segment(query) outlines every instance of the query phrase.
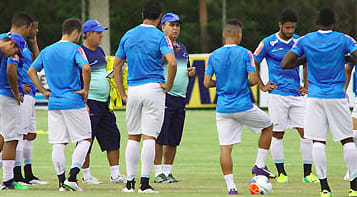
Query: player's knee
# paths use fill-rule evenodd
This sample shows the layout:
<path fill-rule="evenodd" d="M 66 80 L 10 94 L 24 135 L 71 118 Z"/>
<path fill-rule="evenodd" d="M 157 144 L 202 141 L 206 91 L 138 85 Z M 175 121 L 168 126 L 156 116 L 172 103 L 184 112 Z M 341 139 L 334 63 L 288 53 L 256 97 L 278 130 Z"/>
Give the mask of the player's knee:
<path fill-rule="evenodd" d="M 285 132 L 272 132 L 272 136 L 275 138 L 279 139 L 283 139 L 284 133 Z"/>
<path fill-rule="evenodd" d="M 25 140 L 32 141 L 36 139 L 37 135 L 36 133 L 31 133 L 27 134 L 24 138 Z"/>

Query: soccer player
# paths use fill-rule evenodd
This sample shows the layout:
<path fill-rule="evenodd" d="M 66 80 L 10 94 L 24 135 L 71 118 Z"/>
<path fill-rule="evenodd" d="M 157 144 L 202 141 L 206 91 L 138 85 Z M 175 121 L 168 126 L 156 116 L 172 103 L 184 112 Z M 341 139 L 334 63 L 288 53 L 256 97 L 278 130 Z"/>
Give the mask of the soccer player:
<path fill-rule="evenodd" d="M 0 79 L 0 130 L 4 139 L 3 156 L 2 154 L 3 164 L 3 184 L 0 188 L 0 190 L 9 189 L 27 189 L 29 188 L 14 181 L 14 173 L 13 173 L 16 156 L 16 149 L 18 141 L 22 139 L 23 128 L 22 125 L 22 104 L 23 100 L 22 79 L 22 64 L 18 64 L 19 60 L 24 56 L 24 51 L 27 47 L 24 38 L 26 38 L 31 28 L 32 22 L 32 17 L 25 13 L 18 13 L 13 16 L 11 23 L 11 29 L 9 33 L 4 33 L 0 35 L 0 39 L 6 37 L 11 37 L 20 42 L 18 44 L 20 52 L 20 56 L 9 57 L 5 59 L 3 58 L 1 62 Z"/>
<path fill-rule="evenodd" d="M 345 34 L 333 31 L 335 20 L 334 12 L 328 8 L 322 8 L 319 13 L 317 25 L 318 24 L 319 30 L 308 34 L 300 38 L 290 51 L 286 55 L 282 61 L 281 66 L 284 69 L 293 69 L 298 66 L 296 58 L 306 56 L 309 86 L 306 104 L 306 108 L 304 128 L 305 128 L 304 137 L 313 140 L 313 161 L 320 181 L 321 189 L 321 197 L 327 197 L 332 196 L 331 192 L 327 179 L 327 169 L 325 148 L 327 133 L 330 128 L 334 141 L 339 141 L 343 144 L 344 159 L 351 176 L 349 196 L 357 196 L 357 149 L 353 141 L 352 122 L 344 88 L 345 80 L 345 54 L 348 53 L 356 57 L 357 55 L 357 43 L 353 38 Z"/>
<path fill-rule="evenodd" d="M 182 22 L 177 14 L 173 13 L 166 13 L 161 20 L 161 29 L 170 39 L 173 44 L 177 61 L 177 71 L 173 87 L 170 92 L 166 92 L 165 111 L 164 122 L 160 134 L 156 140 L 154 165 L 155 169 L 155 176 L 154 183 L 162 183 L 166 182 L 171 183 L 178 182 L 172 174 L 172 169 L 177 147 L 180 143 L 182 137 L 185 115 L 185 100 L 189 79 L 195 75 L 195 67 L 190 67 L 189 58 L 186 48 L 183 44 L 176 41 L 180 33 L 180 25 Z M 164 70 L 165 78 L 167 78 L 167 63 L 165 63 Z M 164 163 L 162 167 L 162 156 L 164 152 Z"/>
<path fill-rule="evenodd" d="M 31 66 L 28 71 L 28 75 L 38 90 L 43 94 L 45 98 L 49 98 L 48 109 L 48 129 L 49 143 L 53 144 L 52 159 L 59 181 L 59 191 L 71 190 L 78 191 L 82 190 L 77 183 L 77 176 L 83 164 L 91 143 L 91 128 L 89 116 L 85 104 L 88 94 L 91 73 L 87 58 L 82 48 L 78 45 L 81 35 L 81 25 L 80 19 L 70 18 L 65 20 L 62 26 L 62 36 L 61 40 L 45 48 Z M 77 145 L 72 155 L 72 163 L 68 179 L 65 179 L 65 148 L 70 140 Z M 42 69 L 45 69 L 46 77 L 50 90 L 45 89 L 42 85 L 37 75 Z M 83 84 L 83 89 L 81 89 L 80 74 L 79 68 L 82 68 Z"/>
<path fill-rule="evenodd" d="M 161 11 L 161 7 L 159 2 L 154 0 L 149 0 L 145 2 L 142 14 L 143 20 L 142 24 L 128 31 L 121 39 L 114 62 L 114 75 L 117 87 L 123 101 L 127 102 L 126 109 L 126 119 L 128 131 L 128 140 L 126 150 L 127 183 L 125 188 L 121 191 L 126 192 L 135 192 L 135 176 L 136 166 L 139 159 L 139 149 L 141 138 L 143 138 L 143 145 L 141 155 L 141 185 L 138 192 L 149 193 L 157 192 L 149 184 L 149 180 L 155 156 L 155 141 L 160 132 L 163 122 L 165 109 L 165 89 L 168 93 L 172 87 L 176 72 L 177 65 L 172 44 L 168 36 L 155 27 L 160 23 Z M 128 96 L 123 88 L 122 67 L 126 59 L 128 63 L 128 73 L 127 77 L 128 87 Z M 168 76 L 165 84 L 162 62 L 162 57 L 165 57 L 168 65 Z"/>
<path fill-rule="evenodd" d="M 282 70 L 280 64 L 285 54 L 290 50 L 297 40 L 298 36 L 294 33 L 297 22 L 297 18 L 293 10 L 288 9 L 283 11 L 279 23 L 279 32 L 271 35 L 261 41 L 254 53 L 255 61 L 257 68 L 265 57 L 268 65 L 269 75 L 269 82 L 264 85 L 259 76 L 259 88 L 264 92 L 269 91 L 269 96 L 268 105 L 269 115 L 274 125 L 273 130 L 271 146 L 271 153 L 278 172 L 278 177 L 276 181 L 279 183 L 284 183 L 288 182 L 288 177 L 284 167 L 284 160 L 283 137 L 286 129 L 291 128 L 295 128 L 301 136 L 300 145 L 300 151 L 302 155 L 304 173 L 303 174 L 303 182 L 317 182 L 318 178 L 311 173 L 312 161 L 312 139 L 304 139 L 304 105 L 305 101 L 303 96 L 306 92 L 308 84 L 306 78 L 307 76 L 306 69 L 304 69 L 304 87 L 300 86 L 299 66 L 292 70 Z"/>
<path fill-rule="evenodd" d="M 87 103 L 90 113 L 92 132 L 92 143 L 95 137 L 100 145 L 102 151 L 106 151 L 109 164 L 110 165 L 111 175 L 110 181 L 113 183 L 126 183 L 126 177 L 120 174 L 119 167 L 120 134 L 117 126 L 114 112 L 109 111 L 108 105 L 110 89 L 109 83 L 106 77 L 106 71 L 107 63 L 103 49 L 99 46 L 103 37 L 103 31 L 109 28 L 101 26 L 99 22 L 95 20 L 88 20 L 82 27 L 83 32 L 85 35 L 82 47 L 88 59 L 91 70 L 91 79 Z M 88 153 L 82 170 L 83 178 L 82 180 L 84 184 L 100 184 L 101 182 L 95 177 L 91 176 L 89 167 L 91 147 Z"/>
<path fill-rule="evenodd" d="M 273 125 L 268 116 L 251 102 L 249 90 L 249 85 L 253 85 L 257 83 L 258 79 L 258 74 L 255 67 L 253 54 L 248 50 L 238 45 L 240 44 L 242 37 L 242 25 L 240 21 L 236 19 L 230 19 L 224 28 L 223 35 L 225 42 L 224 46 L 213 51 L 209 57 L 205 71 L 204 86 L 207 88 L 216 87 L 217 96 L 216 119 L 218 136 L 221 149 L 220 156 L 220 163 L 229 194 L 238 194 L 238 192 L 233 177 L 233 163 L 231 155 L 232 149 L 234 144 L 240 143 L 241 139 L 241 131 L 244 124 L 255 134 L 262 130 L 258 143 L 258 150 L 256 162 L 252 170 L 252 174 L 260 175 L 264 175 L 268 177 L 276 178 L 265 166 L 265 161 L 268 154 L 272 136 L 272 131 Z M 216 81 L 212 78 L 215 73 Z"/>

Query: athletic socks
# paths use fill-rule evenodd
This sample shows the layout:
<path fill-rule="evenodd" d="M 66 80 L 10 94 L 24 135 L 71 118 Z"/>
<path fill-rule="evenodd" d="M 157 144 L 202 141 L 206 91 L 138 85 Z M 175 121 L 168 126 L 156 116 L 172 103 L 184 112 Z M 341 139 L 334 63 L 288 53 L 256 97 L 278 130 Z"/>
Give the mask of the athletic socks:
<path fill-rule="evenodd" d="M 90 142 L 86 140 L 83 140 L 78 142 L 76 147 L 73 152 L 72 156 L 72 160 L 71 169 L 76 167 L 80 169 L 81 169 L 82 166 L 85 160 L 85 158 L 88 152 L 89 148 L 91 144 Z"/>
<path fill-rule="evenodd" d="M 357 191 L 357 178 L 354 178 L 350 183 L 350 188 L 353 190 Z"/>
<path fill-rule="evenodd" d="M 115 166 L 110 166 L 111 176 L 113 178 L 115 178 L 119 176 L 120 175 L 119 166 L 120 165 L 113 165 Z"/>
<path fill-rule="evenodd" d="M 172 170 L 172 165 L 164 164 L 163 167 L 163 174 L 164 172 L 165 176 L 169 176 L 167 175 L 171 174 Z"/>
<path fill-rule="evenodd" d="M 309 139 L 301 138 L 300 145 L 300 151 L 302 155 L 303 163 L 304 173 L 304 177 L 305 177 L 311 174 L 312 162 L 312 157 L 313 143 L 311 139 Z"/>
<path fill-rule="evenodd" d="M 304 173 L 304 177 L 309 176 L 312 172 L 312 164 L 303 164 Z"/>
<path fill-rule="evenodd" d="M 327 190 L 327 191 L 331 192 L 331 190 L 328 184 L 327 179 L 328 178 L 323 178 L 325 179 L 320 179 L 321 191 L 322 193 L 323 190 Z"/>
<path fill-rule="evenodd" d="M 227 190 L 230 191 L 230 189 L 234 188 L 235 189 L 236 189 L 236 185 L 234 183 L 233 174 L 227 174 L 229 175 L 224 175 L 224 178 L 227 186 Z"/>
<path fill-rule="evenodd" d="M 59 187 L 62 187 L 63 182 L 64 184 L 65 178 L 65 172 L 64 172 L 61 174 L 57 175 L 59 183 Z"/>
<path fill-rule="evenodd" d="M 163 173 L 162 165 L 160 164 L 158 165 L 154 165 L 155 173 L 155 177 L 157 177 L 159 175 Z"/>
<path fill-rule="evenodd" d="M 260 168 L 264 168 L 265 166 L 265 161 L 268 154 L 269 150 L 258 148 L 258 151 L 256 160 L 255 165 Z"/>
<path fill-rule="evenodd" d="M 139 150 L 140 142 L 139 142 L 132 140 L 128 140 L 126 149 L 125 153 L 126 159 L 127 179 L 129 181 L 130 181 L 134 180 L 135 176 L 136 168 L 139 158 Z"/>
<path fill-rule="evenodd" d="M 272 156 L 274 163 L 284 163 L 284 152 L 283 143 L 283 139 L 278 139 L 274 137 L 272 137 L 271 146 L 271 148 L 270 148 Z"/>
<path fill-rule="evenodd" d="M 24 140 L 18 140 L 18 143 L 16 149 L 16 157 L 15 166 L 20 166 L 20 168 L 21 168 L 21 164 L 23 156 L 23 144 Z M 21 169 L 20 170 L 21 173 Z"/>
<path fill-rule="evenodd" d="M 53 146 L 52 155 L 52 159 L 57 176 L 58 175 L 63 174 L 65 171 L 65 145 L 61 144 L 54 144 Z"/>
<path fill-rule="evenodd" d="M 150 178 L 152 167 L 154 162 L 155 154 L 155 140 L 151 140 L 143 140 L 143 145 L 141 155 L 141 177 L 143 177 Z"/>
<path fill-rule="evenodd" d="M 313 143 L 313 149 L 312 153 L 313 155 L 313 159 L 315 166 L 317 174 L 320 180 L 328 178 L 327 177 L 327 170 L 326 157 L 325 148 L 325 144 L 317 142 Z M 322 182 L 321 185 L 322 187 Z M 327 181 L 326 182 L 327 184 Z"/>
<path fill-rule="evenodd" d="M 14 160 L 3 160 L 3 179 L 2 179 L 4 183 L 13 179 L 14 177 L 13 171 L 15 162 Z"/>
<path fill-rule="evenodd" d="M 91 178 L 90 169 L 91 168 L 86 168 L 84 169 L 83 167 L 82 171 L 83 179 L 85 180 L 89 178 L 90 176 Z"/>
<path fill-rule="evenodd" d="M 32 168 L 32 164 L 27 164 L 24 166 L 24 170 L 25 178 L 28 182 L 29 181 L 35 178 L 34 174 L 33 176 Z"/>
<path fill-rule="evenodd" d="M 80 171 L 80 168 L 76 167 L 74 167 L 70 169 L 68 181 L 73 182 L 77 182 L 77 175 Z"/>
<path fill-rule="evenodd" d="M 345 143 L 343 146 L 344 158 L 347 168 L 350 174 L 351 180 L 357 178 L 357 149 L 354 143 L 348 142 L 350 143 Z"/>
<path fill-rule="evenodd" d="M 24 165 L 31 164 L 32 164 L 32 159 L 33 145 L 34 141 L 24 140 L 23 141 L 23 157 Z"/>
<path fill-rule="evenodd" d="M 286 176 L 287 176 L 287 174 L 284 168 L 284 163 L 275 163 L 276 169 L 277 167 L 278 175 L 282 174 Z"/>

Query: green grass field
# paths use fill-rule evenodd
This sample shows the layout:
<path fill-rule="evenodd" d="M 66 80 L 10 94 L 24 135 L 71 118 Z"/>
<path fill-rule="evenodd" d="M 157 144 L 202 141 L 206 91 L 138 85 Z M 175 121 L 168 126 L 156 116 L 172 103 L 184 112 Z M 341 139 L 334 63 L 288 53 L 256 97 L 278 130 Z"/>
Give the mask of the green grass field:
<path fill-rule="evenodd" d="M 187 197 L 200 196 L 205 197 L 228 196 L 219 163 L 219 148 L 215 120 L 215 110 L 187 110 L 186 121 L 182 143 L 178 150 L 173 171 L 175 177 L 185 182 L 173 184 L 153 184 L 151 185 L 161 193 L 157 194 L 120 193 L 123 185 L 109 184 L 110 171 L 107 162 L 105 153 L 100 152 L 99 147 L 95 144 L 91 157 L 91 173 L 105 183 L 98 185 L 87 185 L 79 184 L 84 188 L 84 192 L 58 192 L 57 178 L 51 160 L 52 147 L 47 143 L 47 134 L 39 134 L 35 142 L 33 161 L 35 175 L 39 176 L 43 180 L 48 181 L 50 185 L 42 186 L 33 186 L 27 191 L 1 191 L 0 196 L 32 196 L 36 197 L 61 196 L 83 196 L 90 197 L 121 196 L 144 196 Z M 289 176 L 289 183 L 283 184 L 278 184 L 273 181 L 273 193 L 269 196 L 280 197 L 291 197 L 295 196 L 302 197 L 319 196 L 319 184 L 302 183 L 302 169 L 300 149 L 300 141 L 297 132 L 289 130 L 285 136 L 285 163 L 287 172 Z M 248 189 L 248 183 L 252 177 L 250 173 L 256 158 L 257 142 L 257 135 L 253 134 L 245 127 L 242 137 L 242 143 L 235 146 L 233 151 L 234 167 L 234 179 L 239 191 L 239 196 L 250 196 Z M 338 143 L 334 143 L 330 136 L 327 147 L 328 169 L 328 174 L 330 185 L 333 191 L 334 197 L 347 196 L 349 182 L 343 181 L 343 177 L 346 170 L 342 153 L 342 146 Z M 126 175 L 124 154 L 126 145 L 127 137 L 124 111 L 116 111 L 117 123 L 121 132 L 121 147 L 120 172 Z M 47 111 L 37 111 L 37 130 L 47 130 Z M 70 165 L 71 155 L 74 147 L 71 143 L 66 149 L 67 169 Z M 267 160 L 268 167 L 275 172 L 270 154 Z M 137 168 L 137 178 L 140 173 L 140 168 Z"/>

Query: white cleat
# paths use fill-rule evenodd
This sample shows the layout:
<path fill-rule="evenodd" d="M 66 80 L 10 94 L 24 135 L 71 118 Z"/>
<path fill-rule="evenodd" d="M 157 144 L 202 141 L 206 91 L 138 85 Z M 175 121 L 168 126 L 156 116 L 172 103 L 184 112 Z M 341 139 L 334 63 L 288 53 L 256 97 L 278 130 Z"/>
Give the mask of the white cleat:
<path fill-rule="evenodd" d="M 136 191 L 132 188 L 130 189 L 129 189 L 126 187 L 125 186 L 122 190 L 122 192 L 128 193 L 132 193 Z"/>
<path fill-rule="evenodd" d="M 126 184 L 127 182 L 127 180 L 125 176 L 120 174 L 116 177 L 114 178 L 111 177 L 110 180 L 111 183 L 121 183 Z"/>
<path fill-rule="evenodd" d="M 38 180 L 40 179 L 34 179 L 30 181 L 29 182 L 33 185 L 47 185 L 48 183 L 49 182 Z"/>
<path fill-rule="evenodd" d="M 58 191 L 62 192 L 67 191 L 73 191 L 71 190 L 66 188 L 62 186 L 61 186 Z"/>
<path fill-rule="evenodd" d="M 143 190 L 140 188 L 138 191 L 138 193 L 159 193 L 159 192 L 154 190 L 150 185 L 149 187 Z"/>
<path fill-rule="evenodd" d="M 349 181 L 350 179 L 349 171 L 347 169 L 346 175 L 345 173 L 344 180 L 345 180 Z"/>
<path fill-rule="evenodd" d="M 81 187 L 80 188 L 76 182 L 72 182 L 67 180 L 65 180 L 63 184 L 63 187 L 69 190 L 76 191 L 83 191 Z"/>
<path fill-rule="evenodd" d="M 99 184 L 103 183 L 96 178 L 92 176 L 88 177 L 90 178 L 84 179 L 82 177 L 82 183 L 85 184 Z"/>

